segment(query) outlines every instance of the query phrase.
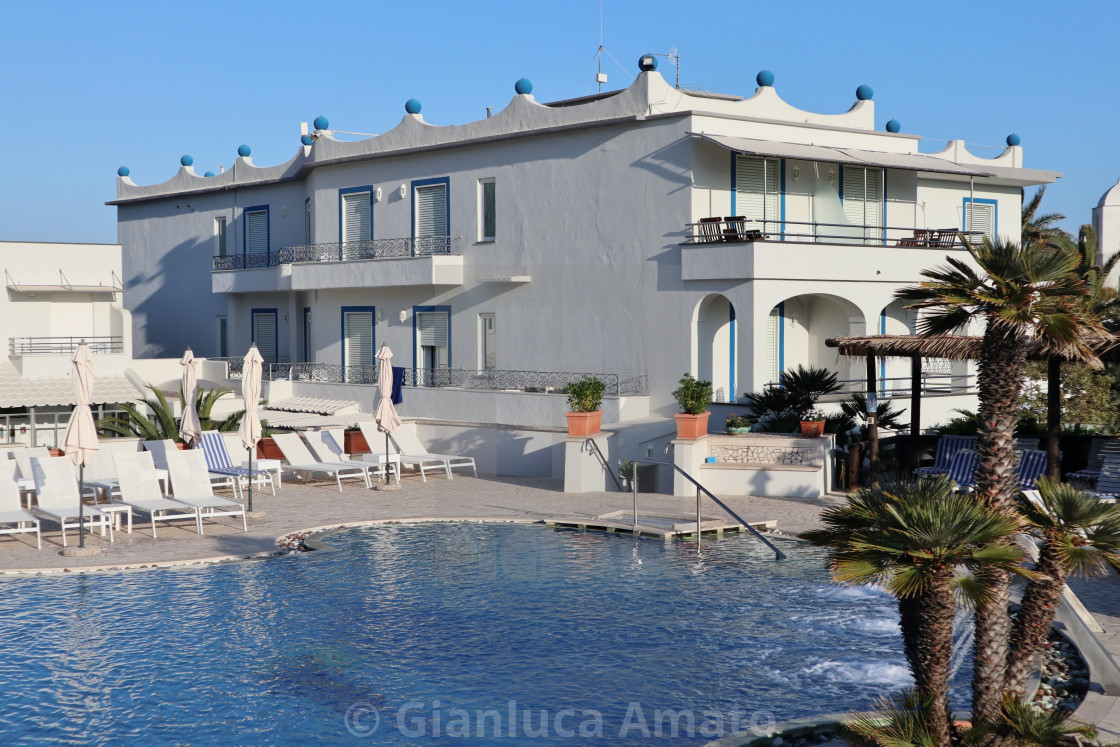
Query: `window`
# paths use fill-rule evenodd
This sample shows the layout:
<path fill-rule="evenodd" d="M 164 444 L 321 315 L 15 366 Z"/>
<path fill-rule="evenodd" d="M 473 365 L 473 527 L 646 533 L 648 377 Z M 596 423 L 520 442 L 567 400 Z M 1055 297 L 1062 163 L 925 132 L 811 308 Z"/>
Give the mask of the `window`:
<path fill-rule="evenodd" d="M 480 369 L 487 371 L 496 370 L 496 354 L 495 315 L 491 313 L 483 313 L 479 315 L 480 355 Z"/>
<path fill-rule="evenodd" d="M 415 253 L 419 255 L 437 253 L 447 253 L 449 231 L 448 178 L 441 178 L 413 182 L 413 208 L 414 218 L 413 233 L 415 240 Z"/>
<path fill-rule="evenodd" d="M 782 351 L 783 336 L 782 325 L 784 314 L 784 304 L 779 304 L 770 311 L 766 327 L 765 358 L 763 375 L 765 379 L 764 384 L 777 383 L 780 376 L 783 356 Z"/>
<path fill-rule="evenodd" d="M 272 363 L 277 362 L 277 309 L 253 309 L 251 313 L 252 329 L 252 340 L 256 345 L 265 363 Z"/>
<path fill-rule="evenodd" d="M 312 362 L 311 351 L 311 309 L 305 306 L 303 314 L 304 337 L 303 342 L 303 360 L 306 362 Z"/>
<path fill-rule="evenodd" d="M 997 223 L 997 204 L 995 200 L 987 199 L 974 199 L 964 198 L 963 209 L 963 219 L 962 230 L 969 232 L 978 232 L 969 237 L 970 242 L 976 243 L 982 240 L 981 234 L 992 242 L 996 241 Z"/>
<path fill-rule="evenodd" d="M 227 256 L 228 252 L 227 235 L 227 221 L 226 217 L 218 217 L 214 219 L 214 235 L 215 241 L 214 256 L 223 257 Z"/>
<path fill-rule="evenodd" d="M 267 254 L 269 250 L 269 213 L 268 206 L 247 207 L 244 214 L 245 248 L 245 254 Z"/>
<path fill-rule="evenodd" d="M 361 241 L 367 241 L 372 239 L 372 191 L 370 187 L 361 187 L 340 190 L 340 234 L 342 243 Z"/>
<path fill-rule="evenodd" d="M 494 178 L 479 179 L 479 241 L 493 241 L 496 236 L 496 183 Z"/>
<path fill-rule="evenodd" d="M 431 307 L 414 307 L 415 345 L 415 367 L 423 370 L 419 377 L 422 384 L 430 386 L 438 386 L 447 384 L 447 374 L 440 372 L 450 367 L 449 339 L 450 335 L 450 307 Z"/>
<path fill-rule="evenodd" d="M 217 348 L 219 357 L 225 357 L 229 355 L 228 336 L 228 323 L 226 315 L 216 316 L 217 328 Z"/>
<path fill-rule="evenodd" d="M 351 383 L 373 383 L 374 325 L 375 307 L 342 307 L 343 325 L 343 353 L 344 381 Z"/>
<path fill-rule="evenodd" d="M 312 215 L 310 198 L 305 199 L 305 244 L 309 246 L 312 242 Z"/>
<path fill-rule="evenodd" d="M 779 184 L 780 164 L 777 159 L 766 159 L 753 157 L 737 156 L 735 166 L 735 183 L 733 212 L 737 215 L 761 222 L 760 230 L 767 233 L 780 231 L 780 199 Z"/>
<path fill-rule="evenodd" d="M 846 221 L 854 226 L 863 227 L 862 238 L 883 239 L 883 185 L 884 173 L 882 169 L 856 166 L 843 166 L 842 199 Z"/>

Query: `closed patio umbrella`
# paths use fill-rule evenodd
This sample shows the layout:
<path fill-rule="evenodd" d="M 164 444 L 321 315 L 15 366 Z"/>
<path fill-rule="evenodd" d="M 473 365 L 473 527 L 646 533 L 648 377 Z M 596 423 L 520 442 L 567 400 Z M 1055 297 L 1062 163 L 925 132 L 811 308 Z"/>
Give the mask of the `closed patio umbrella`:
<path fill-rule="evenodd" d="M 190 348 L 188 348 L 180 362 L 183 367 L 182 388 L 184 399 L 184 405 L 179 432 L 180 439 L 189 444 L 193 444 L 201 438 L 201 426 L 195 404 L 197 389 L 197 363 Z"/>
<path fill-rule="evenodd" d="M 254 343 L 243 359 L 242 380 L 242 395 L 246 410 L 239 428 L 239 434 L 243 444 L 249 452 L 248 498 L 247 503 L 248 512 L 252 513 L 253 460 L 258 442 L 261 438 L 262 429 L 261 422 L 257 414 L 257 407 L 260 399 L 263 359 Z"/>
<path fill-rule="evenodd" d="M 388 474 L 389 434 L 400 426 L 402 422 L 392 402 L 393 382 L 393 374 L 391 360 L 394 353 L 384 344 L 375 356 L 378 360 L 378 380 L 379 400 L 374 414 L 378 425 L 378 430 L 385 433 L 385 482 L 387 487 L 389 483 Z"/>
<path fill-rule="evenodd" d="M 67 455 L 75 465 L 79 465 L 79 497 L 84 491 L 84 467 L 99 448 L 97 433 L 90 406 L 94 379 L 92 358 L 87 345 L 83 342 L 78 347 L 72 359 L 73 365 L 72 371 L 76 405 L 72 413 L 63 438 L 63 447 Z M 79 498 L 79 548 L 85 548 L 84 515 L 83 502 Z"/>

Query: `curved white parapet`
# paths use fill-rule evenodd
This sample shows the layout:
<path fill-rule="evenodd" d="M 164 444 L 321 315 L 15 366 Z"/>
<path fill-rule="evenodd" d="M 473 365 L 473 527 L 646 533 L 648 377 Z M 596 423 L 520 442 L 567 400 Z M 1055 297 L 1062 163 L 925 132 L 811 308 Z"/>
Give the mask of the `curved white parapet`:
<path fill-rule="evenodd" d="M 870 88 L 861 85 L 856 101 L 845 113 L 821 114 L 800 110 L 783 100 L 772 85 L 759 85 L 750 99 L 678 89 L 669 85 L 657 71 L 641 72 L 628 88 L 600 96 L 596 95 L 550 105 L 538 103 L 531 93 L 517 93 L 505 108 L 483 119 L 463 124 L 440 126 L 426 122 L 420 112 L 419 102 L 410 99 L 406 107 L 415 113 L 407 113 L 396 126 L 383 134 L 356 141 L 337 140 L 328 128 L 318 129 L 301 144 L 296 154 L 287 163 L 264 167 L 255 165 L 249 156 L 239 156 L 232 169 L 212 177 L 198 176 L 190 166 L 183 166 L 173 178 L 160 184 L 140 186 L 127 175 L 117 177 L 118 200 L 144 199 L 186 192 L 255 184 L 297 178 L 318 165 L 353 159 L 362 159 L 506 138 L 622 121 L 635 121 L 660 116 L 691 113 L 751 121 L 805 126 L 857 133 L 861 138 L 917 140 L 915 136 L 874 131 L 875 109 Z M 941 153 L 931 154 L 960 163 L 1021 167 L 1022 152 L 1019 146 L 1010 146 L 996 159 L 984 159 L 968 152 L 962 141 L 954 140 Z M 883 140 L 881 151 L 897 151 L 901 144 L 896 140 Z"/>

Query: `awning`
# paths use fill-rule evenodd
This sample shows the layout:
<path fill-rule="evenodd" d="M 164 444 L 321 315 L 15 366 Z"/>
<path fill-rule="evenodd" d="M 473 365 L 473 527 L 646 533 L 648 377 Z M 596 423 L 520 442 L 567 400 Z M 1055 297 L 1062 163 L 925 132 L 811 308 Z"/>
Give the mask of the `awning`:
<path fill-rule="evenodd" d="M 69 377 L 45 379 L 23 378 L 16 370 L 0 371 L 0 408 L 18 408 L 52 406 L 76 405 L 73 381 Z M 92 404 L 109 404 L 138 401 L 143 397 L 126 377 L 95 377 L 91 400 Z"/>
<path fill-rule="evenodd" d="M 995 176 L 994 172 L 961 165 L 945 159 L 923 154 L 905 154 L 870 151 L 847 148 L 768 141 L 747 138 L 699 133 L 688 133 L 693 137 L 707 140 L 731 151 L 748 155 L 768 156 L 858 166 L 869 166 L 898 169 L 930 173 L 940 173 L 976 177 L 988 177 Z"/>
<path fill-rule="evenodd" d="M 123 288 L 113 285 L 67 285 L 55 284 L 51 285 L 13 284 L 8 284 L 7 289 L 14 292 L 31 293 L 112 293 L 123 292 Z"/>
<path fill-rule="evenodd" d="M 355 401 L 323 399 L 325 398 L 295 397 L 267 403 L 266 409 L 272 411 L 282 411 L 296 413 L 316 414 L 325 416 L 346 415 L 355 415 L 360 413 L 359 403 Z M 274 416 L 269 416 L 270 423 L 274 421 Z"/>

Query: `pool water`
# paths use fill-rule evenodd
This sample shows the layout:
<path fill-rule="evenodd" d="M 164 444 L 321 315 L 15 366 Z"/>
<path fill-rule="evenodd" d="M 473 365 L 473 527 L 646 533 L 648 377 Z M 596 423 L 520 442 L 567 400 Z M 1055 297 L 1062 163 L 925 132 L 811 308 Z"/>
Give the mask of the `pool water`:
<path fill-rule="evenodd" d="M 441 524 L 381 526 L 335 532 L 325 539 L 336 551 L 202 568 L 7 580 L 1 581 L 0 732 L 5 742 L 54 740 L 88 744 L 295 744 L 313 740 L 349 744 L 695 744 L 795 717 L 846 711 L 909 684 L 892 599 L 876 590 L 843 588 L 830 583 L 819 551 L 788 542 L 790 559 L 781 562 L 749 535 L 704 542 L 699 557 L 694 543 L 653 541 L 603 533 L 556 531 L 537 526 Z"/>

